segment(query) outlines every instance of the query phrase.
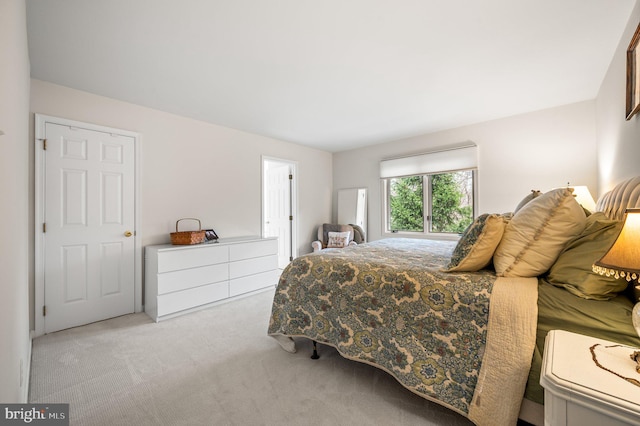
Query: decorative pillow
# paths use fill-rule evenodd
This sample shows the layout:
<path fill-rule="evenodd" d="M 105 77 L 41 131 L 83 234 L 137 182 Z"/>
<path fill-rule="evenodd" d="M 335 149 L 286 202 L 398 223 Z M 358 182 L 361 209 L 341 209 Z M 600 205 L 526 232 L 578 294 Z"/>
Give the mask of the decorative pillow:
<path fill-rule="evenodd" d="M 516 213 L 523 207 L 528 203 L 543 194 L 538 190 L 531 190 L 531 193 L 528 195 L 522 200 L 520 202 L 516 207 L 514 211 L 514 215 Z"/>
<path fill-rule="evenodd" d="M 499 276 L 516 277 L 535 277 L 548 271 L 567 242 L 582 232 L 586 224 L 586 215 L 573 196 L 571 188 L 560 188 L 548 192 L 532 200 L 522 207 L 513 217 L 506 227 L 503 237 L 494 255 L 494 266 Z"/>
<path fill-rule="evenodd" d="M 328 239 L 327 248 L 343 248 L 348 246 L 349 242 L 350 232 L 349 231 L 345 232 L 328 232 Z"/>
<path fill-rule="evenodd" d="M 501 240 L 507 221 L 503 216 L 495 214 L 484 214 L 476 218 L 472 224 L 465 230 L 453 252 L 450 262 L 446 269 L 447 272 L 460 271 L 477 271 L 489 265 L 493 256 L 494 252 Z"/>
<path fill-rule="evenodd" d="M 626 290 L 628 283 L 624 278 L 601 276 L 592 271 L 592 264 L 604 255 L 614 242 L 622 227 L 623 221 L 611 220 L 602 212 L 595 212 L 587 218 L 585 230 L 579 235 L 569 242 L 549 271 L 547 281 L 556 286 L 563 287 L 573 294 L 586 299 L 607 300 Z"/>
<path fill-rule="evenodd" d="M 321 243 L 323 249 L 327 247 L 329 236 L 329 232 L 353 232 L 353 227 L 349 225 L 339 224 L 329 224 L 325 223 L 320 227 L 318 227 L 318 239 Z"/>

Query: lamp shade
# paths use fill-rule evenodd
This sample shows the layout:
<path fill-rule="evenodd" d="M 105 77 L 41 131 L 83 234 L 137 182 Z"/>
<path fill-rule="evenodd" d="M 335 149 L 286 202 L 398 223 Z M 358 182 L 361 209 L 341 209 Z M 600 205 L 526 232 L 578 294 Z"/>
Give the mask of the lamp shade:
<path fill-rule="evenodd" d="M 577 202 L 585 208 L 590 211 L 595 211 L 596 207 L 596 203 L 587 186 L 573 186 L 574 190 L 573 194 Z"/>
<path fill-rule="evenodd" d="M 615 242 L 603 257 L 593 264 L 593 271 L 603 275 L 619 277 L 624 277 L 627 281 L 638 280 L 640 276 L 640 208 L 626 209 L 624 223 L 622 229 Z"/>
<path fill-rule="evenodd" d="M 591 212 L 596 211 L 596 203 L 587 186 L 583 185 L 571 185 L 568 181 L 567 188 L 571 188 L 573 191 L 573 195 L 577 202 L 586 209 Z M 551 189 L 559 189 L 557 187 Z"/>

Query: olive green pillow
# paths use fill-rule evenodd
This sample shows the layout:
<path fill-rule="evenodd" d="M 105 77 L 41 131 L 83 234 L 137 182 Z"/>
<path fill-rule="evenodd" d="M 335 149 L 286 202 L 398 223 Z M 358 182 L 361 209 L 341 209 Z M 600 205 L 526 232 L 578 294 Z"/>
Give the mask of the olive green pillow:
<path fill-rule="evenodd" d="M 553 285 L 563 287 L 573 294 L 586 299 L 605 300 L 611 299 L 627 288 L 628 284 L 624 278 L 617 279 L 600 275 L 592 271 L 592 264 L 603 256 L 616 239 L 623 225 L 623 221 L 609 220 L 603 212 L 596 212 L 588 217 L 586 226 L 583 232 L 569 242 L 550 269 L 547 279 Z"/>
<path fill-rule="evenodd" d="M 538 190 L 531 190 L 531 193 L 529 194 L 524 198 L 520 202 L 516 207 L 513 213 L 515 214 L 516 213 L 529 202 L 543 194 Z"/>
<path fill-rule="evenodd" d="M 497 214 L 484 214 L 476 218 L 472 224 L 465 230 L 453 252 L 450 262 L 446 269 L 447 272 L 462 271 L 477 271 L 484 268 L 490 264 L 495 250 L 501 240 L 508 218 Z"/>

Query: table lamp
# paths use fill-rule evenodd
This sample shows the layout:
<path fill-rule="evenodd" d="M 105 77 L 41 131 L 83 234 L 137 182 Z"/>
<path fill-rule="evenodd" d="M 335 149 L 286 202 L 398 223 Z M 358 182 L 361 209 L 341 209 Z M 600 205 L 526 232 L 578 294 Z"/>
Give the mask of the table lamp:
<path fill-rule="evenodd" d="M 640 284 L 640 207 L 625 210 L 624 224 L 617 238 L 609 250 L 598 260 L 593 265 L 593 271 L 601 275 L 612 276 L 616 278 L 623 277 L 629 282 L 634 281 Z M 640 336 L 640 302 L 637 300 L 632 312 L 632 322 L 637 334 Z M 640 285 L 636 289 L 640 292 Z"/>
<path fill-rule="evenodd" d="M 573 194 L 577 202 L 581 205 L 588 210 L 592 212 L 596 210 L 596 203 L 587 186 L 571 186 L 574 190 Z"/>

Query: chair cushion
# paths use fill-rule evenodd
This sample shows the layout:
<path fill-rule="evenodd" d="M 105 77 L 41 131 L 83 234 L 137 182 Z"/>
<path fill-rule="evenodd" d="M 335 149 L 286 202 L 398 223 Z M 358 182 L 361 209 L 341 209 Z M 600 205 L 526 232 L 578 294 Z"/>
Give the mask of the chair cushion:
<path fill-rule="evenodd" d="M 366 238 L 365 235 L 364 231 L 360 226 L 353 224 L 349 225 L 353 227 L 354 233 L 353 237 L 352 239 L 355 243 L 360 244 L 364 243 Z"/>

